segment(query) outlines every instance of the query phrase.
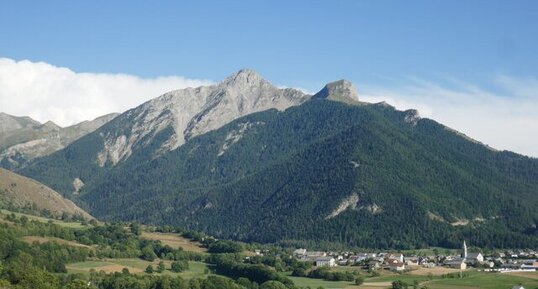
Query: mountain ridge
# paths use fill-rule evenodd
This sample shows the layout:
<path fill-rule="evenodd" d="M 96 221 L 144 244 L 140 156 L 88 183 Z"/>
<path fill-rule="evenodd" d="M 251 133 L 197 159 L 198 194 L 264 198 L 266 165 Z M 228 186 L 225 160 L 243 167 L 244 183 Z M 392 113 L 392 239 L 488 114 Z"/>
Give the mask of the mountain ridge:
<path fill-rule="evenodd" d="M 291 106 L 297 105 L 307 100 L 309 96 L 298 90 L 290 88 L 278 89 L 251 69 L 243 69 L 225 78 L 223 81 L 213 85 L 175 90 L 164 94 L 128 111 L 116 120 L 116 127 L 122 127 L 121 132 L 113 131 L 102 131 L 104 147 L 97 157 L 100 166 L 115 165 L 131 156 L 134 147 L 147 145 L 149 141 L 163 131 L 168 130 L 168 138 L 153 152 L 156 154 L 175 149 L 185 143 L 188 139 L 215 129 L 241 116 L 252 113 L 272 108 L 283 110 Z"/>
<path fill-rule="evenodd" d="M 61 127 L 50 120 L 42 124 L 28 117 L 20 117 L 14 116 L 4 113 L 0 113 L 2 128 L 0 131 L 0 166 L 7 168 L 15 169 L 23 167 L 28 162 L 36 158 L 45 156 L 63 148 L 77 139 L 95 130 L 118 115 L 119 114 L 113 113 L 98 117 L 90 121 L 86 121 L 67 127 Z"/>
<path fill-rule="evenodd" d="M 69 197 L 98 217 L 108 220 L 127 220 L 147 223 L 177 225 L 210 233 L 218 237 L 260 242 L 278 242 L 290 240 L 304 240 L 345 243 L 365 247 L 388 248 L 412 248 L 428 246 L 457 246 L 463 237 L 480 246 L 501 247 L 538 246 L 538 216 L 534 210 L 538 203 L 538 160 L 508 152 L 495 151 L 432 120 L 420 117 L 416 110 L 399 111 L 384 103 L 371 104 L 360 102 L 352 85 L 344 81 L 329 83 L 315 97 L 293 90 L 280 90 L 245 70 L 216 85 L 171 92 L 151 101 L 126 112 L 107 124 L 52 155 L 35 161 L 20 172 L 45 183 Z M 106 148 L 106 135 L 123 136 L 121 145 L 126 144 L 138 121 L 144 125 L 146 116 L 157 124 L 137 138 L 127 159 L 116 154 L 118 162 L 99 164 L 95 157 Z M 186 115 L 180 130 L 171 125 L 175 107 L 167 107 L 179 96 L 204 96 L 192 114 Z M 274 100 L 285 107 L 253 106 L 249 102 L 260 98 Z M 183 132 L 183 143 L 172 149 L 166 145 L 176 140 L 178 131 Z M 205 119 L 214 120 L 223 113 L 229 117 L 216 124 L 204 123 Z M 300 103 L 287 107 L 288 92 Z M 467 220 L 466 226 L 454 226 L 463 220 Z M 248 102 L 239 106 L 241 99 Z"/>

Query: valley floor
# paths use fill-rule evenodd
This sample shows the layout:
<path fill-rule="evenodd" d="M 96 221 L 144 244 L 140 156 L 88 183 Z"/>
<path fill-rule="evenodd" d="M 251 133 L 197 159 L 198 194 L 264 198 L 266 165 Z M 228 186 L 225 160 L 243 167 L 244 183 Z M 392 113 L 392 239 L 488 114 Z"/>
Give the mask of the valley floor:
<path fill-rule="evenodd" d="M 538 288 L 538 272 L 495 273 L 481 271 L 474 269 L 465 270 L 464 278 L 458 278 L 458 270 L 443 267 L 425 268 L 416 266 L 404 273 L 394 273 L 387 270 L 379 269 L 375 275 L 356 266 L 338 266 L 330 268 L 330 271 L 356 272 L 356 276 L 362 277 L 365 283 L 356 286 L 354 281 L 327 281 L 319 279 L 292 276 L 291 272 L 283 272 L 279 274 L 292 280 L 295 285 L 302 288 L 349 289 L 371 289 L 392 288 L 392 282 L 399 280 L 408 284 L 411 289 L 414 283 L 418 282 L 419 288 L 438 289 L 509 289 L 516 285 L 521 284 L 527 289 L 533 289 Z M 171 271 L 172 261 L 157 258 L 153 261 L 148 261 L 137 258 L 98 258 L 94 256 L 82 262 L 67 263 L 65 267 L 68 273 L 80 274 L 88 277 L 92 271 L 108 273 L 123 272 L 126 268 L 131 274 L 145 275 L 149 265 L 158 268 L 160 262 L 164 262 L 165 270 L 160 273 L 151 273 L 155 275 L 168 275 L 174 277 L 180 277 L 187 280 L 194 279 L 205 279 L 209 276 L 215 275 L 212 265 L 199 261 L 188 261 L 188 269 L 177 273 Z M 162 233 L 142 231 L 139 237 L 141 239 L 159 241 L 176 249 L 182 248 L 187 252 L 209 256 L 206 249 L 199 243 L 174 233 Z M 7 217 L 13 213 L 2 210 L 0 214 L 0 226 L 12 227 L 21 226 L 20 218 L 25 217 L 31 220 L 37 221 L 36 224 L 49 224 L 53 223 L 64 228 L 77 229 L 86 232 L 93 225 L 57 220 L 53 220 L 19 213 L 15 214 L 19 221 L 10 221 Z M 47 243 L 55 243 L 74 248 L 89 250 L 98 250 L 96 245 L 88 246 L 72 240 L 68 240 L 57 237 L 49 237 L 32 234 L 24 234 L 21 228 L 21 234 L 18 239 L 29 245 L 36 246 Z M 255 252 L 243 251 L 242 254 L 248 258 L 255 256 Z"/>
<path fill-rule="evenodd" d="M 327 281 L 303 277 L 295 277 L 291 276 L 291 271 L 283 274 L 291 279 L 297 286 L 316 288 L 322 286 L 327 289 L 372 289 L 391 288 L 393 282 L 398 280 L 403 281 L 409 284 L 409 288 L 412 288 L 413 283 L 416 279 L 421 287 L 425 286 L 430 289 L 454 289 L 458 288 L 465 289 L 509 289 L 516 285 L 521 284 L 527 289 L 531 289 L 538 288 L 538 272 L 512 273 L 492 273 L 473 270 L 465 271 L 469 275 L 462 279 L 453 279 L 441 277 L 447 272 L 442 272 L 436 268 L 430 269 L 421 269 L 419 273 L 415 271 L 399 274 L 380 271 L 381 276 L 377 277 L 369 277 L 367 272 L 361 270 L 361 275 L 365 277 L 365 281 L 362 285 L 358 286 L 351 282 L 340 281 L 340 282 Z M 355 267 L 346 267 L 350 271 L 355 270 Z M 430 272 L 433 276 L 427 277 Z M 338 270 L 345 270 L 342 267 Z"/>

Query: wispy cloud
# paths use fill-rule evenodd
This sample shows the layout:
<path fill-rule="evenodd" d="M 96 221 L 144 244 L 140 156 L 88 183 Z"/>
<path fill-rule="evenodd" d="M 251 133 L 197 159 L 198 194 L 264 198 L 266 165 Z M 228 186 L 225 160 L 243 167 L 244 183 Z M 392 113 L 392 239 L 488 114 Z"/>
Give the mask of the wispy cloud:
<path fill-rule="evenodd" d="M 177 76 L 150 78 L 141 78 L 136 76 L 124 74 L 78 73 L 64 67 L 58 67 L 44 62 L 16 61 L 6 58 L 0 58 L 0 111 L 15 115 L 28 116 L 42 122 L 51 120 L 60 125 L 66 126 L 112 112 L 122 112 L 171 90 L 208 84 L 211 81 L 193 79 Z"/>
<path fill-rule="evenodd" d="M 520 79 L 501 74 L 493 81 L 499 89 L 492 92 L 475 85 L 454 79 L 448 79 L 445 84 L 441 84 L 424 80 L 419 78 L 412 78 L 409 85 L 390 88 L 373 87 L 366 85 L 358 85 L 362 87 L 361 100 L 371 102 L 386 101 L 399 109 L 405 109 L 414 108 L 418 109 L 422 116 L 434 119 L 496 149 L 513 151 L 531 156 L 538 157 L 538 80 L 534 78 Z"/>

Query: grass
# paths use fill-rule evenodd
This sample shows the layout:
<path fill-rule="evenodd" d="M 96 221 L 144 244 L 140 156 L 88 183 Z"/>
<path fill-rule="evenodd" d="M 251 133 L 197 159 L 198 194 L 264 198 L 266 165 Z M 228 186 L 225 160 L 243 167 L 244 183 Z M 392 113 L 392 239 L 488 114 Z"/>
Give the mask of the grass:
<path fill-rule="evenodd" d="M 398 280 L 404 281 L 405 282 L 411 284 L 416 280 L 420 282 L 428 281 L 430 279 L 426 276 L 413 275 L 405 274 L 396 274 L 389 273 L 385 274 L 381 275 L 383 276 L 367 278 L 367 282 L 392 282 Z"/>
<path fill-rule="evenodd" d="M 316 287 L 322 286 L 326 289 L 338 289 L 347 288 L 353 284 L 353 282 L 341 281 L 327 281 L 319 279 L 308 278 L 304 277 L 299 277 L 291 276 L 291 272 L 286 272 L 281 274 L 292 280 L 294 284 L 300 287 L 305 287 L 309 286 L 313 288 L 318 288 Z"/>
<path fill-rule="evenodd" d="M 170 271 L 165 271 L 165 274 L 178 275 L 185 279 L 200 278 L 204 278 L 209 275 L 205 273 L 206 269 L 208 269 L 208 265 L 204 263 L 201 262 L 189 261 L 189 270 L 182 272 L 178 273 L 174 273 Z"/>
<path fill-rule="evenodd" d="M 124 259 L 110 259 L 96 260 L 74 263 L 66 265 L 69 273 L 79 273 L 88 274 L 92 268 L 97 271 L 104 271 L 108 273 L 115 272 L 120 272 L 126 267 L 130 273 L 140 274 L 144 274 L 144 270 L 151 264 L 156 270 L 159 262 L 159 261 L 151 262 L 134 258 L 126 258 Z M 170 267 L 171 261 L 164 261 L 166 268 L 165 272 L 153 274 L 157 275 L 161 274 L 175 276 L 180 276 L 185 279 L 200 278 L 204 278 L 209 275 L 205 273 L 208 268 L 207 264 L 201 262 L 189 261 L 189 269 L 183 272 L 177 273 L 170 271 Z"/>
<path fill-rule="evenodd" d="M 153 240 L 160 240 L 163 244 L 168 245 L 174 248 L 179 248 L 180 246 L 183 250 L 201 253 L 207 252 L 207 249 L 202 247 L 200 243 L 192 241 L 177 234 L 169 233 L 147 232 L 143 231 L 141 237 L 143 238 Z"/>
<path fill-rule="evenodd" d="M 525 288 L 530 289 L 538 288 L 538 272 L 526 272 L 521 274 L 493 273 L 470 270 L 464 271 L 468 276 L 461 279 L 442 278 L 441 276 L 432 276 L 431 279 L 425 275 L 413 275 L 408 273 L 398 274 L 379 269 L 381 276 L 375 277 L 368 277 L 367 273 L 363 271 L 359 272 L 365 279 L 365 283 L 360 286 L 353 285 L 353 282 L 339 282 L 327 281 L 303 277 L 292 277 L 290 271 L 282 274 L 289 278 L 298 286 L 315 288 L 322 286 L 327 289 L 333 288 L 336 289 L 352 289 L 389 288 L 391 283 L 398 280 L 404 281 L 411 286 L 415 280 L 431 289 L 508 289 L 515 285 L 522 284 Z M 353 271 L 356 267 L 338 267 L 333 270 L 344 271 Z"/>
<path fill-rule="evenodd" d="M 13 213 L 14 214 L 19 218 L 23 216 L 25 216 L 30 220 L 38 221 L 43 223 L 47 223 L 51 221 L 55 224 L 59 225 L 63 227 L 74 228 L 78 229 L 89 228 L 87 227 L 91 225 L 83 225 L 82 223 L 78 222 L 65 222 L 61 220 L 51 219 L 43 217 L 26 214 L 23 213 L 13 212 L 4 209 L 0 209 L 0 213 L 3 215 L 2 218 L 3 220 L 8 215 Z"/>
<path fill-rule="evenodd" d="M 53 237 L 30 236 L 29 236 L 25 236 L 20 239 L 29 244 L 36 242 L 41 244 L 49 242 L 55 242 L 59 244 L 63 244 L 75 247 L 79 247 L 90 248 L 92 247 L 86 245 L 75 242 Z"/>
<path fill-rule="evenodd" d="M 428 288 L 437 289 L 466 288 L 496 289 L 512 288 L 515 285 L 522 284 L 525 288 L 529 288 L 533 289 L 538 287 L 538 279 L 532 276 L 522 276 L 503 273 L 495 273 L 472 271 L 468 271 L 469 276 L 462 279 L 439 279 L 428 282 L 427 284 Z M 534 274 L 538 277 L 538 271 L 531 274 Z"/>

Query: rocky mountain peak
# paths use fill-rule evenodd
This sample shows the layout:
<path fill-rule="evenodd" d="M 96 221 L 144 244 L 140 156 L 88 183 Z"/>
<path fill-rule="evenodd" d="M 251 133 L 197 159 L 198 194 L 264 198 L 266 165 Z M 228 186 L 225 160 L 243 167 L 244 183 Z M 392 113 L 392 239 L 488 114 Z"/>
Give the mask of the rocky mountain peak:
<path fill-rule="evenodd" d="M 344 79 L 329 83 L 321 90 L 312 97 L 314 99 L 327 99 L 337 101 L 339 101 L 350 104 L 355 104 L 359 103 L 358 95 L 355 88 L 351 82 Z"/>
<path fill-rule="evenodd" d="M 122 128 L 121 133 L 113 132 L 103 132 L 104 142 L 104 149 L 97 157 L 99 166 L 103 166 L 107 163 L 114 165 L 130 157 L 134 148 L 140 145 L 145 146 L 162 131 L 168 128 L 172 128 L 172 133 L 160 146 L 156 154 L 178 148 L 191 138 L 219 128 L 224 125 L 242 116 L 256 112 L 272 109 L 283 111 L 289 107 L 301 104 L 310 97 L 299 90 L 287 88 L 283 89 L 274 86 L 255 71 L 250 69 L 242 69 L 215 85 L 175 90 L 154 99 L 120 116 L 117 121 Z"/>
<path fill-rule="evenodd" d="M 50 121 L 45 122 L 41 127 L 42 129 L 49 130 L 57 130 L 61 129 L 61 127 L 52 121 L 48 120 Z"/>
<path fill-rule="evenodd" d="M 255 71 L 251 69 L 245 69 L 240 70 L 224 79 L 221 83 L 221 85 L 225 86 L 240 87 L 244 87 L 259 86 L 263 84 L 269 84 L 266 80 L 262 78 L 262 76 Z"/>
<path fill-rule="evenodd" d="M 111 114 L 103 116 L 91 121 L 86 121 L 64 128 L 58 125 L 52 121 L 48 121 L 42 124 L 28 117 L 15 117 L 4 113 L 0 113 L 0 163 L 5 167 L 12 169 L 20 168 L 27 164 L 27 162 L 35 158 L 45 156 L 63 148 L 83 136 L 95 130 L 115 117 L 118 114 Z"/>
<path fill-rule="evenodd" d="M 17 130 L 23 128 L 30 128 L 36 126 L 41 125 L 40 123 L 34 120 L 29 117 L 22 117 L 14 116 L 0 111 L 0 134 L 8 132 Z"/>

